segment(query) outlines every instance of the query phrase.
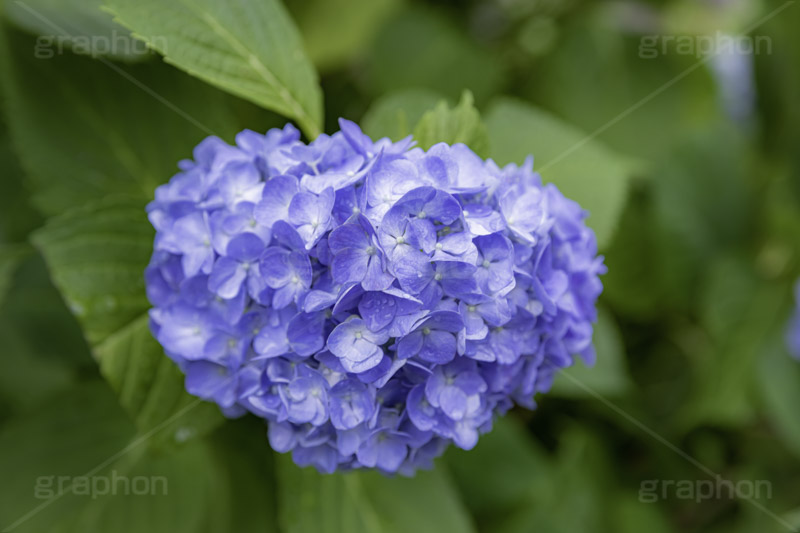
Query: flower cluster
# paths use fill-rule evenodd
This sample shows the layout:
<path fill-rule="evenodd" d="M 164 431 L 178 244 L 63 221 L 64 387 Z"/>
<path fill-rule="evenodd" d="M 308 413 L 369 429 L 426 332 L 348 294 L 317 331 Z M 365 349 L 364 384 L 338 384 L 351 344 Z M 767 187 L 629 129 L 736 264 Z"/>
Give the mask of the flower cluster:
<path fill-rule="evenodd" d="M 158 189 L 147 213 L 157 232 L 152 260 L 146 272 L 152 331 L 169 356 L 184 370 L 188 392 L 217 403 L 228 417 L 250 412 L 268 420 L 268 440 L 277 452 L 292 451 L 294 462 L 326 471 L 365 467 L 408 474 L 429 464 L 450 443 L 467 450 L 491 427 L 493 416 L 518 403 L 532 408 L 534 393 L 548 390 L 556 370 L 572 365 L 575 355 L 593 361 L 592 328 L 603 266 L 593 233 L 583 222 L 586 212 L 532 172 L 532 161 L 502 168 L 475 155 L 467 146 L 439 144 L 424 152 L 411 141 L 370 140 L 354 123 L 341 120 L 341 131 L 305 145 L 292 125 L 262 135 L 246 130 L 237 135 L 235 147 L 211 136 L 195 148 L 193 161 L 181 161 L 179 173 Z"/>

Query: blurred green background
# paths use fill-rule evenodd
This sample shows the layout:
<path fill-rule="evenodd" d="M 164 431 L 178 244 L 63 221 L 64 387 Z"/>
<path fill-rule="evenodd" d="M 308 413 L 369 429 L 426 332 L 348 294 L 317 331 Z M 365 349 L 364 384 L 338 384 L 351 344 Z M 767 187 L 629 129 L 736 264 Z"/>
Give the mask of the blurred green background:
<path fill-rule="evenodd" d="M 124 44 L 129 33 L 93 0 L 5 0 L 0 33 L 0 352 L 0 528 L 34 532 L 462 532 L 778 532 L 800 527 L 800 364 L 787 355 L 783 339 L 800 257 L 800 4 L 753 0 L 658 1 L 520 0 L 285 0 L 323 90 L 325 132 L 336 131 L 338 116 L 359 121 L 370 135 L 406 136 L 426 111 L 443 99 L 454 105 L 468 88 L 481 114 L 491 157 L 503 163 L 535 155 L 535 169 L 589 209 L 608 268 L 596 333 L 597 367 L 571 368 L 532 412 L 515 408 L 473 451 L 449 450 L 432 471 L 393 480 L 375 473 L 320 476 L 270 452 L 262 423 L 251 417 L 225 423 L 212 405 L 198 405 L 182 391 L 180 375 L 147 333 L 142 272 L 153 242 L 143 205 L 210 131 L 229 141 L 244 127 L 262 132 L 287 120 L 254 104 L 261 102 L 214 80 L 193 78 L 178 58 L 166 64 L 159 55 L 120 46 L 100 49 L 97 36 Z M 34 489 L 59 476 L 109 476 L 166 476 L 168 496 L 97 496 L 72 491 L 50 500 Z M 702 497 L 676 491 L 678 481 L 695 487 L 715 477 L 767 487 L 752 498 Z M 761 43 L 757 53 L 697 55 L 704 38 L 722 34 Z M 224 0 L 170 0 L 140 4 L 157 20 L 183 4 L 226 6 Z M 116 15 L 126 12 L 123 0 L 108 3 Z"/>

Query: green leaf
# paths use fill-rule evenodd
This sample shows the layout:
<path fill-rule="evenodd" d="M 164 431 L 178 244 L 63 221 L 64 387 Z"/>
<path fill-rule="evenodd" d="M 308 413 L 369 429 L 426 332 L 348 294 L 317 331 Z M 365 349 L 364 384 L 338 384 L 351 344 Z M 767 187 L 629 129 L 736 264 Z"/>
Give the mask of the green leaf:
<path fill-rule="evenodd" d="M 284 533 L 303 533 L 310 531 L 325 533 L 398 533 L 413 532 L 417 533 L 464 532 L 474 531 L 466 510 L 460 501 L 441 464 L 431 471 L 418 472 L 413 478 L 399 477 L 389 478 L 375 471 L 362 471 L 323 475 L 310 468 L 301 469 L 292 462 L 289 456 L 283 455 L 277 458 L 279 485 L 279 519 Z"/>
<path fill-rule="evenodd" d="M 515 512 L 506 514 L 501 521 L 493 525 L 491 531 L 501 533 L 519 533 L 533 531 L 544 533 L 570 533 L 574 532 L 599 533 L 610 531 L 607 522 L 612 475 L 609 471 L 609 460 L 602 440 L 592 433 L 578 426 L 571 426 L 560 435 L 558 455 L 546 481 L 538 484 L 536 490 L 531 491 L 526 502 L 519 506 Z"/>
<path fill-rule="evenodd" d="M 28 253 L 19 265 L 5 299 L 0 306 L 0 337 L 3 341 L 3 370 L 0 374 L 0 404 L 5 404 L 11 413 L 24 413 L 72 383 L 85 368 L 94 370 L 94 364 L 76 321 L 64 304 L 57 290 L 51 283 L 44 263 L 38 254 Z"/>
<path fill-rule="evenodd" d="M 25 0 L 24 2 L 12 1 L 5 2 L 5 13 L 9 20 L 21 28 L 38 36 L 37 45 L 33 54 L 40 59 L 49 59 L 63 53 L 65 49 L 77 53 L 111 58 L 117 60 L 134 61 L 146 58 L 149 52 L 144 43 L 138 42 L 122 27 L 114 23 L 110 15 L 101 11 L 99 0 Z"/>
<path fill-rule="evenodd" d="M 415 126 L 426 112 L 434 108 L 443 98 L 440 94 L 430 90 L 422 89 L 410 89 L 387 94 L 376 101 L 368 110 L 361 121 L 361 126 L 364 132 L 374 139 L 388 137 L 394 141 L 398 141 L 412 134 Z"/>
<path fill-rule="evenodd" d="M 218 484 L 228 489 L 222 491 L 212 512 L 221 518 L 211 520 L 212 524 L 221 520 L 225 524 L 209 528 L 209 533 L 220 531 L 233 531 L 239 533 L 270 533 L 279 531 L 277 515 L 277 487 L 274 461 L 265 438 L 265 428 L 263 420 L 255 417 L 248 417 L 237 420 L 230 421 L 211 434 L 206 439 L 211 445 L 214 462 L 219 465 Z"/>
<path fill-rule="evenodd" d="M 0 373 L 0 404 L 6 404 L 10 413 L 24 413 L 72 383 L 75 378 L 75 371 L 62 359 L 50 356 L 44 356 L 36 351 L 30 337 L 13 328 L 7 321 L 0 321 L 0 336 L 3 340 L 4 371 Z"/>
<path fill-rule="evenodd" d="M 26 240 L 31 230 L 39 226 L 41 222 L 38 214 L 29 203 L 29 192 L 24 186 L 24 174 L 19 161 L 12 147 L 7 126 L 3 113 L 0 113 L 0 166 L 3 170 L 3 178 L 0 182 L 0 244 L 7 243 L 18 243 Z M 0 52 L 2 52 L 2 44 L 0 44 Z M 2 35 L 0 31 L 0 43 Z"/>
<path fill-rule="evenodd" d="M 74 499 L 83 501 L 83 505 L 71 520 L 62 521 L 56 531 L 60 533 L 91 531 L 112 531 L 122 533 L 195 533 L 216 526 L 218 531 L 226 529 L 222 523 L 212 524 L 208 521 L 216 516 L 210 511 L 228 498 L 228 487 L 218 482 L 220 473 L 213 463 L 209 448 L 205 442 L 196 441 L 173 453 L 166 454 L 153 452 L 142 443 L 110 466 L 110 470 L 104 470 L 88 479 L 101 488 L 101 496 L 96 493 L 85 496 L 76 487 Z M 106 479 L 112 492 L 116 488 L 117 494 L 102 495 Z M 131 488 L 127 494 L 124 482 L 119 482 L 120 478 L 130 480 Z M 140 491 L 147 489 L 143 495 L 133 492 L 137 485 Z"/>
<path fill-rule="evenodd" d="M 442 93 L 447 99 L 457 100 L 466 88 L 473 93 L 477 102 L 482 103 L 499 90 L 505 81 L 505 63 L 485 46 L 481 46 L 471 39 L 452 17 L 429 7 L 414 6 L 404 9 L 385 21 L 369 47 L 364 67 L 364 83 L 371 94 L 378 96 L 394 91 L 412 88 L 424 88 Z"/>
<path fill-rule="evenodd" d="M 790 356 L 785 348 L 783 336 L 777 333 L 770 341 L 758 362 L 758 388 L 768 419 L 784 443 L 796 456 L 800 457 L 800 418 L 797 414 L 797 407 L 800 403 L 800 362 Z"/>
<path fill-rule="evenodd" d="M 3 299 L 11 283 L 14 274 L 18 265 L 30 252 L 30 247 L 26 245 L 6 245 L 0 244 L 0 304 L 2 304 Z"/>
<path fill-rule="evenodd" d="M 164 353 L 163 349 L 153 337 L 149 328 L 147 315 L 142 315 L 132 323 L 126 326 L 95 347 L 94 352 L 100 366 L 101 373 L 117 393 L 121 404 L 134 420 L 140 431 L 157 430 L 156 442 L 168 445 L 177 444 L 206 433 L 225 421 L 216 404 L 203 401 L 187 393 L 184 387 L 184 376 L 180 370 Z"/>
<path fill-rule="evenodd" d="M 36 59 L 31 53 L 33 38 L 9 29 L 0 50 L 8 61 L 0 61 L 0 79 L 7 98 L 8 125 L 21 162 L 31 181 L 36 206 L 49 216 L 112 194 L 128 194 L 136 197 L 142 206 L 152 198 L 154 188 L 176 172 L 178 160 L 191 156 L 192 148 L 210 133 L 229 139 L 242 127 L 235 114 L 235 99 L 164 64 L 148 63 L 122 67 L 68 54 L 48 60 Z M 262 119 L 250 107 L 251 120 Z"/>
<path fill-rule="evenodd" d="M 657 218 L 652 195 L 635 186 L 619 220 L 619 230 L 604 251 L 605 261 L 608 271 L 602 278 L 603 288 L 603 299 L 618 315 L 625 315 L 639 322 L 649 319 L 654 320 L 670 311 L 687 309 L 694 300 L 691 292 L 684 289 L 691 284 L 694 272 L 691 258 L 685 252 L 684 243 L 672 237 L 673 233 L 662 225 Z"/>
<path fill-rule="evenodd" d="M 63 532 L 108 531 L 124 533 L 214 533 L 222 531 L 235 531 L 239 533 L 268 533 L 277 531 L 274 513 L 267 501 L 273 489 L 265 453 L 263 437 L 248 427 L 246 432 L 236 431 L 236 444 L 229 438 L 199 439 L 176 451 L 161 453 L 146 448 L 139 454 L 134 451 L 119 461 L 115 468 L 131 479 L 142 478 L 149 480 L 153 492 L 145 496 L 134 494 L 101 498 L 86 505 L 77 520 Z"/>
<path fill-rule="evenodd" d="M 2 472 L 15 477 L 6 479 L 0 491 L 0 524 L 3 528 L 15 524 L 39 506 L 43 507 L 20 522 L 15 532 L 81 533 L 89 531 L 127 533 L 209 533 L 223 531 L 251 533 L 276 531 L 274 517 L 266 501 L 271 495 L 270 471 L 263 449 L 263 437 L 247 428 L 247 432 L 235 431 L 236 442 L 226 436 L 194 441 L 168 453 L 150 448 L 147 439 L 134 438 L 133 427 L 114 402 L 113 395 L 104 383 L 83 383 L 49 404 L 45 408 L 10 425 L 0 435 L 4 453 L 0 460 Z"/>
<path fill-rule="evenodd" d="M 97 345 L 139 318 L 149 306 L 145 294 L 143 273 L 151 255 L 154 232 L 141 205 L 128 198 L 113 198 L 71 211 L 50 221 L 33 235 L 33 241 L 45 258 L 55 284 L 61 292 L 70 308 L 82 324 L 86 337 L 92 345 Z"/>
<path fill-rule="evenodd" d="M 655 191 L 657 213 L 670 238 L 678 242 L 685 262 L 695 262 L 694 269 L 700 271 L 718 255 L 740 246 L 744 240 L 751 238 L 753 228 L 760 216 L 753 198 L 756 194 L 752 174 L 764 172 L 763 166 L 755 162 L 756 155 L 742 132 L 721 121 L 700 131 L 682 132 L 682 143 L 671 147 L 669 155 L 656 162 L 652 169 L 652 185 Z"/>
<path fill-rule="evenodd" d="M 578 130 L 553 116 L 524 102 L 508 98 L 501 98 L 494 101 L 485 115 L 491 149 L 491 157 L 501 165 L 513 162 L 520 163 L 529 155 L 534 155 L 535 169 L 540 169 L 544 182 L 552 182 L 569 198 L 577 202 L 591 214 L 586 223 L 595 230 L 600 249 L 607 245 L 615 229 L 626 200 L 629 180 L 632 174 L 632 164 Z"/>
<path fill-rule="evenodd" d="M 74 514 L 75 507 L 83 504 L 88 498 L 68 494 L 46 504 L 47 499 L 65 490 L 75 476 L 83 476 L 124 448 L 134 434 L 133 426 L 114 400 L 113 394 L 106 384 L 98 380 L 79 384 L 70 391 L 56 397 L 35 413 L 21 417 L 4 427 L 0 435 L 0 469 L 3 473 L 4 482 L 0 486 L 0 526 L 5 530 L 42 504 L 47 505 L 13 530 L 18 533 L 50 531 Z"/>
<path fill-rule="evenodd" d="M 642 502 L 638 494 L 634 493 L 622 493 L 613 501 L 612 517 L 614 521 L 613 531 L 617 533 L 640 533 L 645 531 L 649 533 L 670 533 L 672 530 L 669 522 L 657 506 L 649 505 Z"/>
<path fill-rule="evenodd" d="M 512 414 L 495 420 L 491 431 L 481 435 L 477 446 L 472 450 L 466 451 L 453 447 L 446 453 L 445 458 L 467 507 L 480 523 L 493 523 L 511 510 L 527 503 L 532 492 L 547 490 L 552 468 L 548 455 L 541 445 L 531 438 L 526 429 Z"/>
<path fill-rule="evenodd" d="M 481 121 L 480 115 L 473 105 L 473 97 L 469 91 L 464 91 L 459 104 L 451 110 L 445 101 L 440 102 L 434 109 L 424 114 L 414 129 L 414 137 L 420 147 L 426 150 L 435 144 L 441 142 L 449 144 L 463 143 L 470 147 L 477 155 L 486 158 L 489 151 L 489 141 L 486 127 Z"/>
<path fill-rule="evenodd" d="M 146 311 L 149 307 L 145 294 L 143 273 L 152 251 L 153 231 L 141 206 L 127 198 L 112 198 L 67 213 L 53 219 L 43 228 L 35 233 L 33 239 L 45 258 L 54 282 L 81 323 L 103 374 L 118 394 L 122 404 L 134 419 L 142 432 L 156 428 L 170 440 L 181 441 L 206 431 L 222 421 L 218 409 L 211 404 L 204 403 L 185 392 L 181 373 L 165 355 L 148 330 Z"/>
<path fill-rule="evenodd" d="M 401 0 L 294 0 L 287 3 L 287 7 L 296 21 L 310 58 L 320 70 L 331 70 L 344 66 L 353 59 L 364 53 L 383 22 L 401 2 Z"/>
<path fill-rule="evenodd" d="M 555 47 L 538 61 L 517 93 L 549 110 L 584 131 L 591 132 L 603 129 L 597 138 L 606 145 L 621 152 L 652 159 L 657 157 L 674 158 L 674 142 L 683 140 L 687 133 L 718 119 L 724 112 L 725 106 L 719 104 L 719 87 L 711 69 L 699 69 L 681 78 L 679 83 L 670 83 L 686 69 L 694 66 L 698 59 L 691 55 L 667 53 L 644 59 L 641 50 L 647 41 L 630 36 L 605 22 L 610 17 L 619 16 L 612 5 L 595 4 L 566 17 L 555 17 L 558 33 Z M 569 9 L 566 4 L 560 3 L 564 10 Z M 659 90 L 668 84 L 668 90 Z"/>
<path fill-rule="evenodd" d="M 677 417 L 687 428 L 704 423 L 731 426 L 739 426 L 752 422 L 757 414 L 755 410 L 758 368 L 762 348 L 777 323 L 782 321 L 781 311 L 791 295 L 791 288 L 786 283 L 766 283 L 738 256 L 720 257 L 709 269 L 708 280 L 701 298 L 703 324 L 711 342 L 709 349 L 694 361 L 694 384 L 692 394 Z"/>
<path fill-rule="evenodd" d="M 106 0 L 106 4 L 117 20 L 165 56 L 166 61 L 209 83 L 264 107 L 295 119 L 311 140 L 320 133 L 322 121 L 322 97 L 316 73 L 305 53 L 296 27 L 279 0 L 264 0 L 257 2 L 246 0 L 217 1 L 213 0 L 181 0 L 165 3 L 159 0 Z"/>
<path fill-rule="evenodd" d="M 598 310 L 598 320 L 594 327 L 593 341 L 597 356 L 596 363 L 592 366 L 586 366 L 580 358 L 572 367 L 562 370 L 556 375 L 551 393 L 558 396 L 593 398 L 596 393 L 602 396 L 619 396 L 630 390 L 631 381 L 626 368 L 625 353 L 621 335 L 613 317 L 607 309 L 601 306 Z M 564 373 L 568 376 L 560 375 Z"/>

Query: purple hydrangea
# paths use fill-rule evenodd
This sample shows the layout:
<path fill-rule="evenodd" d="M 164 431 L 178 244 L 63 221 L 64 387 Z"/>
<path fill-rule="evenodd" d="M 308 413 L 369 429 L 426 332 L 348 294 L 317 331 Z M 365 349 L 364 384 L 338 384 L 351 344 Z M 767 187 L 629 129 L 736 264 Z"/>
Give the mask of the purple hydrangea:
<path fill-rule="evenodd" d="M 466 450 L 476 445 L 479 434 L 490 430 L 494 416 L 518 404 L 533 408 L 535 393 L 548 391 L 555 373 L 580 358 L 593 362 L 592 325 L 604 267 L 592 231 L 583 223 L 587 213 L 532 171 L 532 160 L 502 168 L 477 156 L 465 145 L 437 144 L 426 151 L 414 146 L 412 139 L 371 141 L 354 123 L 341 120 L 341 131 L 304 145 L 293 125 L 266 133 L 240 132 L 233 147 L 212 136 L 195 147 L 194 160 L 180 162 L 180 172 L 158 189 L 147 213 L 157 232 L 152 260 L 146 271 L 153 334 L 185 374 L 188 392 L 217 403 L 228 417 L 250 412 L 267 420 L 270 445 L 279 452 L 291 452 L 298 465 L 313 465 L 322 472 L 365 467 L 407 474 L 429 465 L 451 443 Z"/>

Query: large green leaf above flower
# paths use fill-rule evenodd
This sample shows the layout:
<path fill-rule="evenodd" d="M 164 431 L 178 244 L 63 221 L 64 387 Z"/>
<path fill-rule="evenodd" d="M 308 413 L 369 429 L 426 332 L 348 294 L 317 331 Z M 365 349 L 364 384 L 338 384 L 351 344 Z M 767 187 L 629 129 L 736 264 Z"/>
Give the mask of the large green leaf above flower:
<path fill-rule="evenodd" d="M 0 82 L 8 105 L 6 110 L 9 133 L 33 195 L 33 203 L 45 215 L 55 215 L 91 201 L 101 200 L 109 194 L 127 194 L 136 198 L 141 208 L 152 198 L 154 188 L 168 179 L 177 169 L 177 162 L 191 154 L 192 147 L 205 137 L 212 134 L 231 140 L 244 124 L 265 129 L 272 118 L 265 112 L 166 65 L 153 62 L 121 66 L 67 54 L 44 60 L 35 58 L 31 52 L 35 39 L 9 28 L 0 33 L 0 58 Z"/>
<path fill-rule="evenodd" d="M 50 59 L 66 50 L 70 50 L 74 53 L 123 61 L 139 61 L 147 59 L 149 52 L 145 44 L 134 40 L 128 31 L 113 22 L 111 15 L 100 10 L 96 0 L 26 0 L 22 2 L 5 2 L 6 17 L 17 26 L 39 37 L 33 54 L 40 59 Z"/>
<path fill-rule="evenodd" d="M 322 120 L 322 96 L 315 70 L 306 55 L 297 29 L 279 0 L 249 1 L 180 0 L 173 2 L 162 2 L 158 0 L 107 0 L 106 4 L 117 20 L 165 56 L 166 61 L 224 90 L 296 120 L 307 136 L 313 139 L 320 133 Z"/>

